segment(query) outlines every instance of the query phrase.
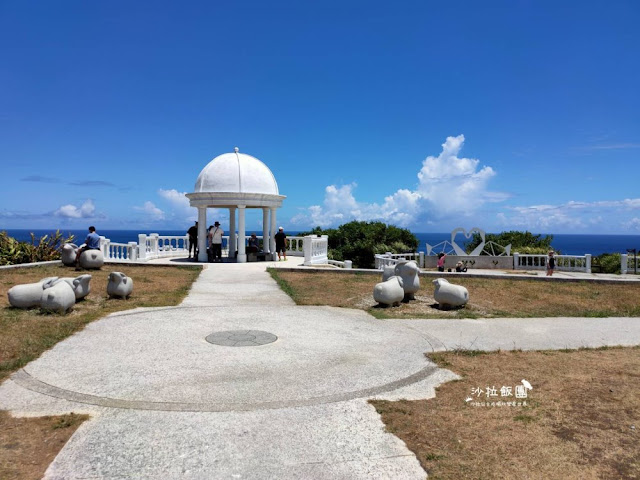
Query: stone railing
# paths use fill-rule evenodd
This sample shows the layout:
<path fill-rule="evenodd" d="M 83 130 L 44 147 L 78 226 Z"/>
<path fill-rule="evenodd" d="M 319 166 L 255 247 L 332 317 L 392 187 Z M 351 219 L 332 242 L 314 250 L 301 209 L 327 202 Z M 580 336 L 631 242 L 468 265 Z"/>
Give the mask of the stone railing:
<path fill-rule="evenodd" d="M 296 236 L 292 237 L 287 237 L 288 242 L 287 249 L 287 255 L 290 256 L 300 256 L 300 257 L 304 256 L 304 243 L 305 237 L 299 237 Z"/>
<path fill-rule="evenodd" d="M 163 236 L 156 233 L 138 235 L 138 242 L 116 243 L 104 237 L 101 237 L 101 250 L 104 256 L 105 260 L 114 262 L 123 261 L 146 261 L 166 257 L 189 256 L 189 235 L 173 236 Z M 287 238 L 287 256 L 305 256 L 304 249 L 305 241 L 312 242 L 311 237 L 301 237 L 293 236 Z M 320 260 L 327 257 L 327 249 L 323 251 L 321 246 L 315 241 L 312 258 L 313 264 L 324 263 Z M 223 254 L 229 256 L 229 236 L 223 236 Z M 244 242 L 248 242 L 250 236 L 246 236 Z M 237 236 L 236 239 L 236 248 L 233 252 L 237 251 Z M 263 239 L 262 235 L 258 237 L 259 241 Z M 326 239 L 324 244 L 328 245 Z"/>
<path fill-rule="evenodd" d="M 134 242 L 129 242 L 128 244 L 111 242 L 110 240 L 102 236 L 100 238 L 100 248 L 105 259 L 111 261 L 136 261 L 138 258 L 138 245 Z"/>
<path fill-rule="evenodd" d="M 640 269 L 640 256 L 629 255 L 625 253 L 626 254 L 621 254 L 621 274 L 636 274 Z"/>
<path fill-rule="evenodd" d="M 303 243 L 304 265 L 308 266 L 328 263 L 328 236 L 324 235 L 311 235 L 304 237 Z"/>
<path fill-rule="evenodd" d="M 587 254 L 582 256 L 566 255 L 555 255 L 556 270 L 563 271 L 575 271 L 591 273 L 591 255 Z M 548 255 L 542 254 L 524 254 L 514 253 L 513 258 L 513 268 L 517 270 L 520 269 L 546 269 L 548 259 Z"/>
<path fill-rule="evenodd" d="M 139 240 L 137 246 L 137 260 L 144 261 L 160 258 L 167 257 L 181 256 L 188 255 L 189 242 L 188 235 L 174 236 L 162 236 L 156 233 L 149 234 L 139 234 Z M 129 243 L 135 245 L 135 241 Z"/>
<path fill-rule="evenodd" d="M 416 262 L 420 268 L 424 268 L 424 252 L 406 253 L 399 254 L 395 254 L 388 252 L 384 254 L 375 254 L 374 256 L 375 268 L 381 270 L 386 266 L 394 266 L 401 260 L 405 260 L 409 261 L 412 260 Z"/>
<path fill-rule="evenodd" d="M 287 256 L 304 256 L 303 247 L 304 237 L 291 236 L 293 237 L 287 237 Z M 228 256 L 229 254 L 229 236 L 223 236 L 223 255 Z M 263 248 L 264 249 L 263 235 L 257 235 L 258 240 L 262 242 Z M 245 238 L 245 245 L 247 245 L 250 235 L 246 235 Z M 236 247 L 234 251 L 238 250 L 238 245 L 237 243 L 238 239 L 236 236 Z"/>
<path fill-rule="evenodd" d="M 352 269 L 352 261 L 348 260 L 342 261 L 333 260 L 329 259 L 327 263 L 330 265 L 336 266 L 340 268 L 348 269 Z"/>

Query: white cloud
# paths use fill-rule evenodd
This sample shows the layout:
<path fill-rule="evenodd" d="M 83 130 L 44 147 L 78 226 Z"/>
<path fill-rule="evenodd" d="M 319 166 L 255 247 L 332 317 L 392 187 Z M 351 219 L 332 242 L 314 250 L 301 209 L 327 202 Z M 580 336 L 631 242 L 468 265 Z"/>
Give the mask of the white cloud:
<path fill-rule="evenodd" d="M 87 199 L 80 207 L 75 206 L 71 204 L 64 205 L 58 208 L 53 214 L 55 216 L 69 218 L 87 218 L 92 217 L 95 211 L 95 205 L 91 199 Z"/>
<path fill-rule="evenodd" d="M 197 209 L 190 206 L 190 200 L 185 196 L 187 192 L 180 192 L 175 189 L 158 189 L 158 195 L 168 203 L 170 207 L 170 211 L 166 212 L 165 216 L 170 217 L 172 221 L 183 223 L 190 223 L 197 220 Z M 228 219 L 228 213 L 224 210 L 214 208 L 210 208 L 207 213 L 208 219 L 217 219 L 222 222 L 224 219 Z"/>
<path fill-rule="evenodd" d="M 353 191 L 358 185 L 354 183 L 338 187 L 333 184 L 325 188 L 325 199 L 322 206 L 310 206 L 306 212 L 295 216 L 291 220 L 294 224 L 326 227 L 343 223 L 353 220 L 367 221 L 380 220 L 402 226 L 407 226 L 414 221 L 417 210 L 417 203 L 420 196 L 414 192 L 405 189 L 399 190 L 394 194 L 385 198 L 383 204 L 371 203 L 360 203 L 354 198 Z"/>
<path fill-rule="evenodd" d="M 155 206 L 151 201 L 146 201 L 142 207 L 138 206 L 134 206 L 135 210 L 142 212 L 150 216 L 152 220 L 160 221 L 158 220 L 164 220 L 165 216 L 164 212 L 160 209 Z"/>
<path fill-rule="evenodd" d="M 423 161 L 421 170 L 417 174 L 419 182 L 416 190 L 400 189 L 391 195 L 385 197 L 383 203 L 362 203 L 357 201 L 353 194 L 356 183 L 341 186 L 331 185 L 326 187 L 323 205 L 311 206 L 302 213 L 292 218 L 292 222 L 300 225 L 317 226 L 331 226 L 354 220 L 368 221 L 379 220 L 405 227 L 426 221 L 424 217 L 430 217 L 431 221 L 456 215 L 470 215 L 480 209 L 485 202 L 502 202 L 509 196 L 503 193 L 488 191 L 488 183 L 495 174 L 494 170 L 488 166 L 480 167 L 479 160 L 458 156 L 464 144 L 464 135 L 447 138 L 438 156 L 429 156 Z"/>
<path fill-rule="evenodd" d="M 640 199 L 626 199 L 622 200 L 585 202 L 579 201 L 571 201 L 557 205 L 540 205 L 508 207 L 512 214 L 499 213 L 498 220 L 505 227 L 522 227 L 528 229 L 542 231 L 584 229 L 591 226 L 601 226 L 606 225 L 610 229 L 614 229 L 619 226 L 614 224 L 616 218 L 624 212 L 635 210 L 640 210 Z M 621 223 L 623 227 L 629 229 L 636 229 L 635 224 L 633 220 Z"/>
<path fill-rule="evenodd" d="M 464 134 L 456 137 L 448 137 L 442 147 L 442 152 L 437 156 L 428 156 L 423 162 L 422 168 L 418 174 L 419 182 L 418 191 L 429 206 L 432 213 L 445 215 L 458 214 L 469 214 L 476 210 L 487 201 L 500 201 L 506 197 L 487 192 L 488 183 L 496 174 L 492 167 L 486 166 L 479 169 L 479 160 L 459 156 L 465 141 Z"/>
<path fill-rule="evenodd" d="M 159 188 L 158 193 L 170 206 L 171 212 L 171 216 L 175 218 L 189 223 L 197 219 L 197 209 L 190 206 L 189 199 L 185 196 L 186 192 L 180 192 L 175 189 L 164 190 Z"/>
<path fill-rule="evenodd" d="M 635 217 L 630 220 L 626 222 L 623 222 L 623 228 L 627 230 L 638 231 L 640 231 L 640 218 L 636 217 Z"/>

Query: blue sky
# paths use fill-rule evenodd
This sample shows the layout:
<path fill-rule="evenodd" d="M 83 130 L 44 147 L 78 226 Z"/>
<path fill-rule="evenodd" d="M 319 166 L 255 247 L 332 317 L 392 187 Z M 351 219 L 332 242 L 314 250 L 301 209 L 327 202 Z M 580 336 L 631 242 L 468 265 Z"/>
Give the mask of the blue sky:
<path fill-rule="evenodd" d="M 640 233 L 640 181 L 636 172 L 640 153 L 640 4 L 636 1 L 435 1 L 393 2 L 330 0 L 322 2 L 72 2 L 0 2 L 0 162 L 0 228 L 84 228 L 158 230 L 188 227 L 196 216 L 182 195 L 192 191 L 199 172 L 211 159 L 236 147 L 260 159 L 272 170 L 286 199 L 277 220 L 289 230 L 301 230 L 317 225 L 332 226 L 352 220 L 380 220 L 421 232 L 446 232 L 457 226 L 495 231 L 525 229 L 539 233 Z M 248 215 L 248 229 L 258 228 L 263 215 L 257 210 Z M 225 211 L 211 214 L 225 224 Z"/>

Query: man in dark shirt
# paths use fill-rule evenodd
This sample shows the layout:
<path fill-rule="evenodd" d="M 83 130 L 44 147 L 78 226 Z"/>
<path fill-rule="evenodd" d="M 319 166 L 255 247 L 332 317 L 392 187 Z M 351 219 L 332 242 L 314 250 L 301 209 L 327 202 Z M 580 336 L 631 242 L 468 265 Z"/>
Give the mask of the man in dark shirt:
<path fill-rule="evenodd" d="M 192 226 L 189 228 L 187 233 L 189 237 L 189 258 L 191 258 L 191 251 L 193 248 L 193 257 L 195 261 L 197 258 L 197 246 L 198 226 L 198 222 L 196 221 L 194 226 Z"/>
<path fill-rule="evenodd" d="M 287 260 L 286 253 L 286 235 L 283 230 L 283 226 L 279 227 L 279 232 L 275 234 L 276 251 L 278 255 L 278 260 L 281 261 L 281 252 L 285 261 Z"/>

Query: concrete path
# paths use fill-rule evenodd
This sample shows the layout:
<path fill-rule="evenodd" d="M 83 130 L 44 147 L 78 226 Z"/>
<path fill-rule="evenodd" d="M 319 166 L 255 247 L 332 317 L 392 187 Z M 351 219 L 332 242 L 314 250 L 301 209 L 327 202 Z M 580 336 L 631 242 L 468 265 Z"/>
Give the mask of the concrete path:
<path fill-rule="evenodd" d="M 185 301 L 179 307 L 140 309 L 109 315 L 48 351 L 0 386 L 0 408 L 28 416 L 74 412 L 92 414 L 92 419 L 81 426 L 48 469 L 45 478 L 56 479 L 107 478 L 196 479 L 239 478 L 259 479 L 316 478 L 425 478 L 417 459 L 398 438 L 386 432 L 375 410 L 366 401 L 371 398 L 406 399 L 431 398 L 437 385 L 456 377 L 449 371 L 436 368 L 423 354 L 429 351 L 456 348 L 495 349 L 557 348 L 640 343 L 640 319 L 570 319 L 416 320 L 379 321 L 361 311 L 323 307 L 296 307 L 265 271 L 265 264 L 211 264 L 199 277 Z M 295 259 L 271 266 L 291 266 Z M 272 340 L 276 341 L 253 347 L 256 342 Z M 224 345 L 210 343 L 212 336 Z M 236 332 L 225 337 L 220 332 Z"/>

